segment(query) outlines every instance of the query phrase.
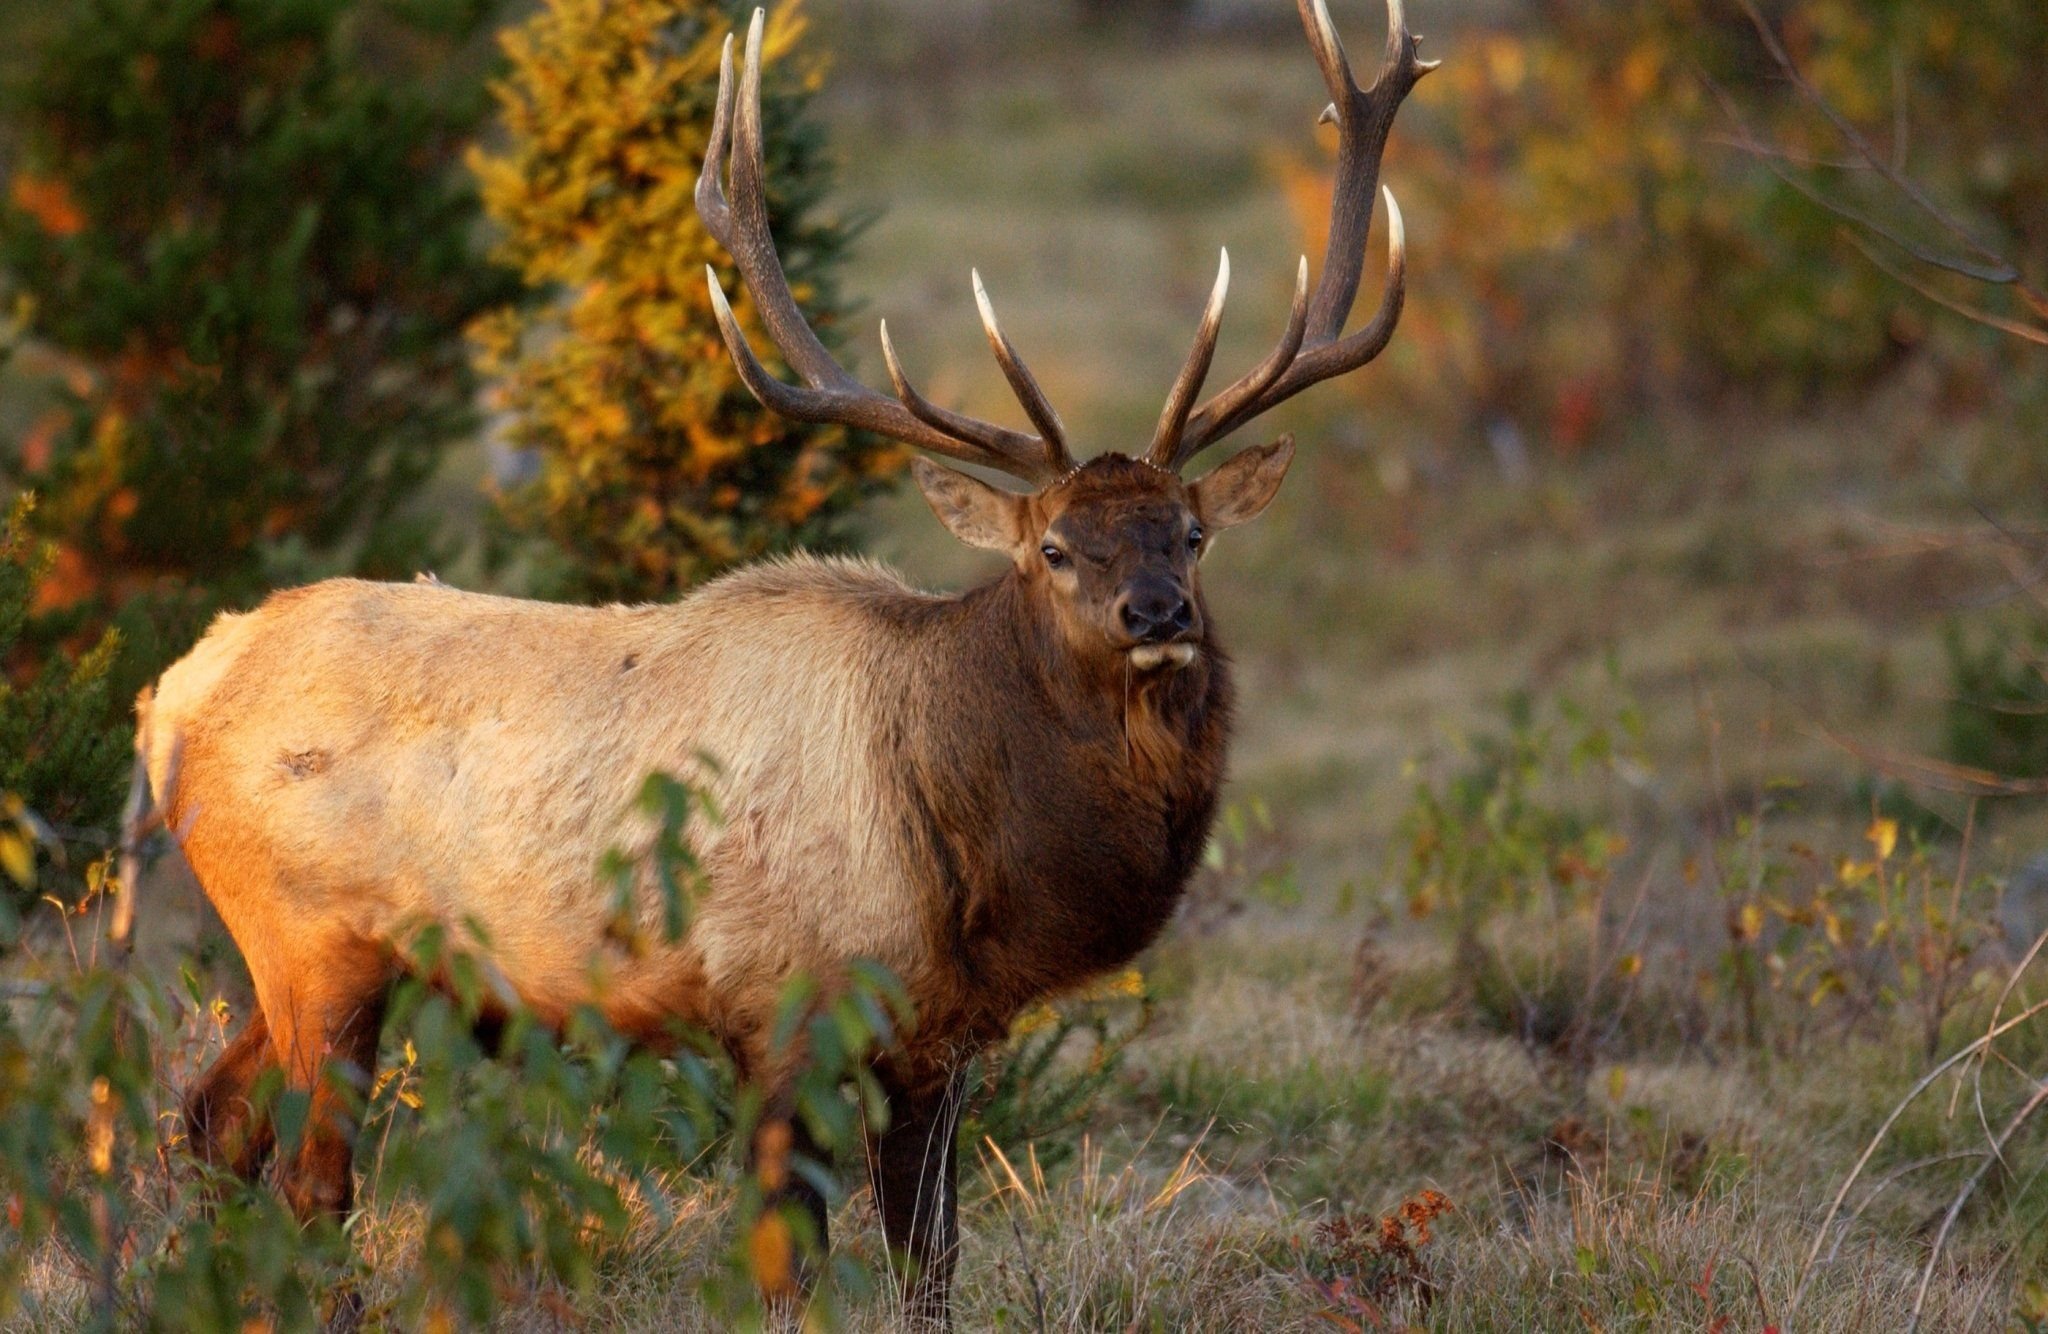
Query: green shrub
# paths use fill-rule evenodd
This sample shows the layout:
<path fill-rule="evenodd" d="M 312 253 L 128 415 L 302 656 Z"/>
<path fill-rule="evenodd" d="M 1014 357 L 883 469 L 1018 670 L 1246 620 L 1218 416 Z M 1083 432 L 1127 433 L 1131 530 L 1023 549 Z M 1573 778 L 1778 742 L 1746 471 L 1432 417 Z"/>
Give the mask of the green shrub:
<path fill-rule="evenodd" d="M 750 1141 L 763 1109 L 733 1096 L 733 1072 L 707 1036 L 668 1059 L 627 1043 L 589 1011 L 572 1017 L 561 1037 L 522 1012 L 511 1016 L 494 1055 L 476 1041 L 474 1008 L 413 982 L 400 987 L 392 1027 L 405 1035 L 402 1061 L 378 1080 L 361 1140 L 366 1202 L 372 1211 L 420 1210 L 422 1253 L 410 1268 L 376 1275 L 339 1227 L 323 1220 L 301 1229 L 266 1185 L 204 1174 L 180 1155 L 172 1073 L 205 1054 L 209 1007 L 198 989 L 176 996 L 141 975 L 93 967 L 50 980 L 32 1007 L 0 1007 L 0 1320 L 191 1329 L 235 1328 L 267 1316 L 285 1329 L 308 1329 L 340 1294 L 372 1292 L 367 1315 L 413 1329 L 452 1317 L 480 1324 L 534 1287 L 583 1296 L 640 1225 L 664 1233 L 686 1193 L 708 1194 L 731 1207 L 732 1243 L 706 1267 L 698 1297 L 723 1318 L 739 1319 L 754 1299 L 755 1230 L 767 1220 L 759 1181 L 729 1173 L 716 1150 Z M 801 990 L 791 992 L 784 1024 L 809 1044 L 797 1109 L 832 1148 L 857 1157 L 856 1120 L 841 1086 L 863 1087 L 870 1115 L 883 1115 L 864 1074 L 866 1058 L 898 1021 L 893 983 L 872 975 L 822 1010 Z M 267 1081 L 256 1091 L 288 1155 L 306 1121 L 306 1098 Z M 836 1256 L 822 1301 L 865 1280 L 849 1256 Z M 40 1295 L 25 1282 L 38 1257 L 55 1282 Z"/>
<path fill-rule="evenodd" d="M 1084 1124 L 1101 1095 L 1118 1080 L 1128 1047 L 1149 1028 L 1153 1002 L 1142 975 L 1132 968 L 1058 1001 L 1036 1006 L 1017 1019 L 1008 1042 L 973 1059 L 964 1078 L 972 1100 L 959 1130 L 964 1150 L 990 1140 L 1013 1162 L 1028 1150 L 1042 1167 L 1063 1162 L 1074 1150 L 1067 1132 Z"/>
<path fill-rule="evenodd" d="M 460 329 L 506 290 L 507 280 L 475 253 L 475 197 L 452 160 L 486 105 L 456 45 L 486 7 L 474 0 L 93 0 L 64 8 L 9 103 L 18 152 L 0 212 L 0 278 L 33 301 L 38 334 L 63 363 L 58 403 L 0 465 L 44 495 L 38 524 L 61 544 L 54 634 L 118 618 L 134 652 L 122 671 L 137 685 L 188 645 L 214 608 L 320 572 L 412 573 L 425 545 L 427 526 L 401 509 L 472 420 L 472 386 Z"/>
<path fill-rule="evenodd" d="M 1462 961 L 1471 962 L 1480 956 L 1482 927 L 1497 914 L 1540 907 L 1560 917 L 1572 915 L 1597 898 L 1610 879 L 1613 861 L 1626 845 L 1607 821 L 1562 790 L 1592 767 L 1611 774 L 1622 743 L 1641 729 L 1632 707 L 1619 708 L 1612 720 L 1598 719 L 1567 702 L 1540 719 L 1534 699 L 1517 693 L 1506 702 L 1504 732 L 1480 734 L 1463 743 L 1462 763 L 1447 773 L 1426 774 L 1417 784 L 1401 826 L 1407 854 L 1403 875 L 1409 915 L 1448 921 Z"/>
<path fill-rule="evenodd" d="M 108 674 L 121 646 L 118 634 L 109 629 L 89 651 L 75 656 L 58 649 L 38 652 L 23 640 L 34 602 L 55 557 L 53 547 L 32 537 L 28 524 L 36 499 L 27 493 L 17 498 L 0 528 L 0 797 L 14 805 L 5 815 L 11 827 L 0 830 L 0 944 L 11 938 L 14 913 L 39 893 L 75 888 L 93 849 L 110 845 L 130 763 L 128 728 L 111 705 Z M 63 858 L 67 874 L 58 884 L 49 883 L 48 866 L 54 856 Z"/>
<path fill-rule="evenodd" d="M 2034 619 L 2027 622 L 1989 627 L 1981 640 L 1975 640 L 1954 621 L 1943 630 L 1950 680 L 1949 698 L 1944 707 L 1944 752 L 1954 762 L 2007 778 L 2039 778 L 2048 775 L 2048 661 L 2048 620 Z"/>
<path fill-rule="evenodd" d="M 752 1142 L 771 1116 L 709 1034 L 684 1029 L 665 1055 L 627 1041 L 586 1008 L 557 1028 L 518 1008 L 501 1017 L 488 970 L 431 926 L 407 945 L 416 978 L 398 986 L 387 1022 L 400 1050 L 357 1101 L 363 1209 L 345 1230 L 324 1219 L 301 1229 L 267 1186 L 204 1171 L 182 1154 L 176 1098 L 225 1037 L 229 1012 L 186 967 L 179 991 L 120 966 L 74 966 L 9 985 L 30 1004 L 0 1003 L 0 1318 L 101 1327 L 241 1328 L 253 1321 L 302 1330 L 355 1306 L 373 1322 L 406 1329 L 482 1323 L 538 1292 L 571 1305 L 637 1246 L 662 1246 L 693 1195 L 708 1195 L 729 1241 L 698 1256 L 679 1282 L 723 1325 L 760 1321 L 756 1280 L 781 1277 L 806 1240 L 800 1212 L 771 1211 L 761 1176 L 730 1170 L 725 1150 Z M 785 988 L 774 1031 L 780 1051 L 799 1053 L 792 1109 L 824 1152 L 857 1161 L 865 1127 L 886 1124 L 887 1109 L 869 1065 L 909 1018 L 905 994 L 885 969 L 856 962 L 845 987 L 828 997 L 803 978 Z M 691 805 L 680 785 L 656 778 L 641 802 L 662 821 L 655 878 L 685 894 L 695 863 L 674 857 Z M 287 1157 L 308 1123 L 309 1098 L 272 1073 L 251 1092 Z M 824 1267 L 814 1314 L 833 1324 L 841 1295 L 867 1282 L 855 1256 L 841 1251 Z M 411 1265 L 390 1265 L 389 1218 L 419 1218 L 419 1254 Z M 819 1175 L 825 1164 L 783 1160 L 773 1169 Z M 488 1051 L 478 1032 L 488 1005 L 496 1038 Z M 373 1266 L 364 1237 L 384 1252 Z"/>

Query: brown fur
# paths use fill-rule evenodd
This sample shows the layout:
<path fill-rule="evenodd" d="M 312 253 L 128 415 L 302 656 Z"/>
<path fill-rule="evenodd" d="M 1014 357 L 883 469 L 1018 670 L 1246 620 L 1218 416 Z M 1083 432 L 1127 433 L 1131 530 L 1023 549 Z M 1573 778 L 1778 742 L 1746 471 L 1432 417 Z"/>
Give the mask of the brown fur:
<path fill-rule="evenodd" d="M 1227 663 L 1210 630 L 1195 566 L 1202 522 L 1220 528 L 1262 509 L 1287 464 L 1284 444 L 1238 456 L 1199 484 L 1111 455 L 1034 496 L 1009 495 L 954 474 L 921 478 L 940 515 L 971 541 L 1005 542 L 1014 564 L 1002 578 L 955 597 L 918 593 L 878 566 L 801 557 L 739 571 L 673 606 L 578 608 L 475 595 L 437 585 L 332 581 L 276 595 L 248 615 L 224 616 L 147 698 L 137 745 L 168 823 L 251 967 L 261 1015 L 194 1092 L 187 1111 L 200 1151 L 248 1170 L 267 1142 L 243 1113 L 248 1084 L 270 1059 L 315 1096 L 313 1131 L 286 1181 L 301 1212 L 349 1207 L 349 1131 L 333 1081 L 369 1076 L 386 993 L 411 932 L 431 922 L 470 940 L 516 999 L 547 1016 L 593 1001 L 629 1036 L 659 1042 L 680 1022 L 709 1027 L 772 1093 L 782 1079 L 765 1044 L 784 982 L 802 972 L 831 983 L 854 958 L 875 958 L 904 980 L 918 1020 L 883 1068 L 906 1126 L 955 1110 L 954 1072 L 1028 1004 L 1132 958 L 1164 927 L 1208 837 L 1232 707 Z M 723 818 L 689 830 L 709 882 L 680 941 L 661 939 L 662 905 L 650 882 L 634 904 L 645 951 L 623 948 L 597 864 L 608 847 L 644 848 L 651 832 L 627 807 L 643 778 L 662 769 L 712 792 Z M 1137 669 L 1119 608 L 1142 588 L 1179 590 L 1190 610 L 1179 667 Z M 910 1210 L 901 1224 L 941 1250 L 917 1255 L 935 1275 L 950 1265 L 952 1221 Z M 883 1137 L 876 1180 L 907 1173 Z"/>

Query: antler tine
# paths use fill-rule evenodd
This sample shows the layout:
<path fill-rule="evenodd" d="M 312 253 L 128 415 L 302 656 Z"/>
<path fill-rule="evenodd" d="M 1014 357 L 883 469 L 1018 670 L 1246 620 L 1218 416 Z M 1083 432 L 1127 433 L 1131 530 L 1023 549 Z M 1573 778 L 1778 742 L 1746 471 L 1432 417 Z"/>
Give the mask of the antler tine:
<path fill-rule="evenodd" d="M 787 384 L 768 371 L 758 359 L 733 312 L 713 267 L 706 265 L 706 277 L 715 317 L 743 383 L 765 407 L 791 420 L 842 425 L 875 432 L 960 461 L 987 466 L 1031 482 L 1046 480 L 1046 471 L 1037 461 L 1037 441 L 1023 436 L 1025 446 L 1013 453 L 990 440 L 964 439 L 920 421 L 899 404 L 856 384 L 847 389 L 805 387 Z"/>
<path fill-rule="evenodd" d="M 1191 350 L 1170 392 L 1147 457 L 1155 466 L 1170 467 L 1174 465 L 1187 423 L 1213 360 L 1230 280 L 1229 252 L 1225 248 L 1221 253 L 1217 278 Z"/>
<path fill-rule="evenodd" d="M 765 11 L 756 9 L 748 31 L 737 104 L 734 108 L 733 147 L 730 163 L 734 225 L 731 238 L 721 238 L 747 278 L 761 317 L 793 370 L 814 387 L 851 385 L 851 378 L 822 345 L 795 301 L 774 246 L 767 213 L 761 98 Z"/>
<path fill-rule="evenodd" d="M 1308 0 L 1297 5 L 1312 49 L 1330 91 L 1332 103 L 1323 115 L 1334 118 L 1336 107 L 1348 103 L 1357 88 L 1347 53 L 1336 30 L 1325 0 Z M 1400 21 L 1400 0 L 1389 0 L 1390 24 L 1398 28 Z"/>
<path fill-rule="evenodd" d="M 711 236 L 731 253 L 732 222 L 731 211 L 722 176 L 730 153 L 734 35 L 728 32 L 722 45 L 719 84 L 704 162 L 694 192 L 694 203 L 700 219 Z"/>
<path fill-rule="evenodd" d="M 1196 414 L 1183 445 L 1182 461 L 1293 395 L 1314 384 L 1361 367 L 1376 357 L 1390 343 L 1405 301 L 1405 225 L 1391 190 L 1381 187 L 1388 210 L 1389 252 L 1388 276 L 1379 307 L 1369 323 L 1346 338 L 1303 350 L 1306 309 L 1298 309 L 1276 354 L 1246 378 L 1245 391 L 1237 394 L 1238 385 L 1221 393 Z M 1266 384 L 1254 387 L 1249 383 L 1270 366 L 1275 368 Z"/>
<path fill-rule="evenodd" d="M 880 338 L 886 365 L 899 401 L 919 420 L 934 428 L 1005 456 L 1044 456 L 1044 443 L 1038 438 L 953 412 L 929 401 L 913 387 L 902 367 L 890 336 L 886 320 L 880 322 Z"/>
<path fill-rule="evenodd" d="M 1288 323 L 1278 344 L 1264 361 L 1235 383 L 1219 393 L 1197 412 L 1177 443 L 1170 466 L 1177 470 L 1200 450 L 1242 422 L 1239 415 L 1272 386 L 1294 363 L 1305 337 L 1309 304 L 1309 261 L 1305 255 L 1300 258 Z"/>
<path fill-rule="evenodd" d="M 1327 247 L 1322 273 L 1304 310 L 1296 310 L 1280 347 L 1265 362 L 1205 403 L 1192 417 L 1177 450 L 1181 462 L 1309 385 L 1361 366 L 1378 354 L 1390 339 L 1404 301 L 1405 245 L 1400 217 L 1391 192 L 1379 188 L 1378 176 L 1386 143 L 1398 110 L 1415 83 L 1437 65 L 1417 58 L 1419 38 L 1407 31 L 1403 0 L 1388 0 L 1388 37 L 1384 63 L 1370 90 L 1359 88 L 1325 0 L 1296 0 L 1305 33 L 1333 100 L 1320 119 L 1338 124 L 1339 143 Z M 1387 286 L 1373 321 L 1349 337 L 1341 337 L 1361 283 L 1375 197 L 1384 195 L 1389 209 L 1389 265 Z"/>
<path fill-rule="evenodd" d="M 862 385 L 839 364 L 810 327 L 790 288 L 775 247 L 767 216 L 760 94 L 765 13 L 757 8 L 748 29 L 741 78 L 735 91 L 730 35 L 721 56 L 721 80 L 706 159 L 695 190 L 696 206 L 708 232 L 732 255 L 771 338 L 803 385 L 792 385 L 775 378 L 758 360 L 731 309 L 715 270 L 706 268 L 714 313 L 743 383 L 768 408 L 794 420 L 845 425 L 867 430 L 952 458 L 997 469 L 1028 482 L 1042 483 L 1064 471 L 1051 456 L 1066 457 L 1063 444 L 1055 451 L 1035 437 L 946 412 L 912 395 L 900 403 Z M 731 195 L 721 177 L 729 160 Z"/>
<path fill-rule="evenodd" d="M 1384 63 L 1370 91 L 1358 88 L 1324 0 L 1298 0 L 1299 12 L 1334 100 L 1323 114 L 1336 120 L 1340 131 L 1339 156 L 1325 266 L 1311 305 L 1307 342 L 1312 346 L 1336 339 L 1350 313 L 1363 275 L 1365 243 L 1370 224 L 1381 160 L 1396 112 L 1414 84 L 1436 64 L 1417 59 L 1418 39 L 1406 31 L 1403 0 L 1387 0 L 1389 31 Z"/>
<path fill-rule="evenodd" d="M 982 323 L 993 352 L 1013 391 L 1042 438 L 1046 464 L 1056 473 L 1064 473 L 1074 466 L 1066 441 L 1064 428 L 1057 413 L 1014 347 L 1000 329 L 993 307 L 978 270 L 971 270 L 972 287 Z"/>

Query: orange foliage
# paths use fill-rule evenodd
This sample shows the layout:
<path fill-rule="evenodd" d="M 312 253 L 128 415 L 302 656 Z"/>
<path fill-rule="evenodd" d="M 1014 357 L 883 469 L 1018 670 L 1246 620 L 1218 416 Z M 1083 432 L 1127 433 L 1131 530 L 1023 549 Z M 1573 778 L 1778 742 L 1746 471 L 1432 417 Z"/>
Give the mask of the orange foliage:
<path fill-rule="evenodd" d="M 68 188 L 62 180 L 24 171 L 16 173 L 11 184 L 10 197 L 15 206 L 33 218 L 46 232 L 59 237 L 71 237 L 83 230 L 86 224 L 85 216 L 72 198 Z"/>

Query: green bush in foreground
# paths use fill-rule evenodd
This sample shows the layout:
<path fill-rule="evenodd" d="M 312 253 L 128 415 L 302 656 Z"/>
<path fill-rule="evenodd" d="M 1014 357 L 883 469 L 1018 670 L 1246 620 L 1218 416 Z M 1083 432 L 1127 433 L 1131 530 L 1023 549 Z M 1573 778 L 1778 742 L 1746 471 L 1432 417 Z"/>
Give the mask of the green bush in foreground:
<path fill-rule="evenodd" d="M 784 1216 L 766 1211 L 760 1181 L 723 1170 L 716 1149 L 750 1142 L 765 1114 L 755 1100 L 734 1098 L 732 1069 L 707 1038 L 664 1060 L 612 1033 L 594 1012 L 577 1013 L 560 1033 L 517 1013 L 490 1054 L 477 1039 L 475 1002 L 405 983 L 392 1010 L 404 1053 L 368 1094 L 361 1146 L 368 1214 L 420 1211 L 419 1252 L 407 1262 L 365 1261 L 361 1229 L 319 1221 L 301 1229 L 268 1187 L 204 1174 L 181 1154 L 175 1093 L 223 1035 L 226 1013 L 191 981 L 177 995 L 138 973 L 91 967 L 52 981 L 30 1006 L 0 1006 L 0 1317 L 89 1327 L 234 1328 L 264 1318 L 287 1330 L 309 1328 L 347 1302 L 402 1329 L 482 1321 L 543 1294 L 587 1296 L 605 1269 L 629 1259 L 636 1231 L 646 1227 L 657 1246 L 691 1193 L 714 1195 L 736 1222 L 729 1246 L 696 1276 L 696 1298 L 731 1322 L 757 1319 L 755 1278 L 791 1261 L 804 1241 Z M 866 1060 L 899 1020 L 898 993 L 880 972 L 867 972 L 848 992 L 822 1005 L 802 987 L 787 996 L 785 1030 L 811 1057 L 795 1110 L 839 1152 L 856 1150 L 853 1109 L 840 1089 L 851 1080 L 872 1118 L 886 1115 L 864 1074 Z M 271 1082 L 256 1091 L 287 1155 L 306 1124 L 307 1098 Z M 866 1275 L 843 1254 L 823 1273 L 820 1318 L 830 1318 L 840 1291 L 860 1291 Z"/>
<path fill-rule="evenodd" d="M 886 1125 L 887 1108 L 869 1066 L 909 1016 L 901 987 L 881 968 L 856 962 L 844 987 L 829 996 L 803 978 L 785 987 L 774 1040 L 798 1059 L 791 1107 L 770 1113 L 709 1034 L 682 1029 L 666 1055 L 626 1041 L 588 1007 L 556 1028 L 519 1009 L 497 1020 L 503 1002 L 482 965 L 430 925 L 408 943 L 413 978 L 399 985 L 388 1021 L 403 1053 L 362 1091 L 338 1070 L 326 1075 L 359 1112 L 358 1159 L 367 1207 L 344 1229 L 322 1218 L 301 1229 L 268 1187 L 205 1171 L 183 1153 L 178 1098 L 226 1040 L 232 1016 L 187 967 L 177 992 L 122 965 L 77 964 L 0 992 L 0 1319 L 185 1329 L 241 1328 L 253 1320 L 297 1330 L 351 1311 L 404 1328 L 446 1328 L 456 1319 L 482 1324 L 505 1306 L 588 1295 L 607 1266 L 631 1262 L 633 1244 L 660 1245 L 693 1194 L 712 1194 L 735 1225 L 730 1244 L 675 1282 L 725 1323 L 759 1323 L 758 1288 L 783 1286 L 814 1242 L 801 1209 L 770 1209 L 767 1183 L 775 1173 L 803 1172 L 838 1190 L 828 1168 L 763 1146 L 756 1171 L 726 1173 L 718 1149 L 777 1143 L 775 1114 L 798 1117 L 826 1153 L 856 1159 L 865 1127 Z M 685 929 L 696 867 L 680 837 L 695 798 L 685 786 L 656 774 L 640 803 L 662 826 L 648 870 L 671 897 L 670 940 Z M 307 1127 L 311 1099 L 272 1071 L 251 1092 L 287 1160 Z M 818 1320 L 835 1320 L 840 1294 L 864 1287 L 864 1269 L 842 1252 L 820 1269 Z M 388 1219 L 418 1215 L 417 1255 L 405 1257 Z M 605 871 L 625 883 L 630 863 L 610 856 Z M 478 1027 L 488 1009 L 496 1039 L 488 1051 Z"/>

